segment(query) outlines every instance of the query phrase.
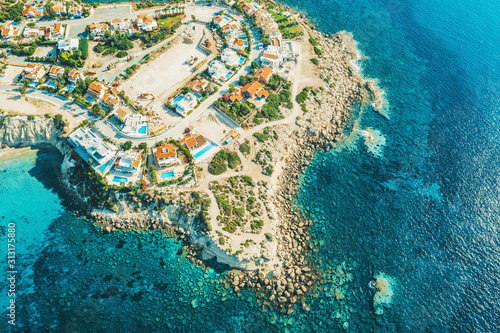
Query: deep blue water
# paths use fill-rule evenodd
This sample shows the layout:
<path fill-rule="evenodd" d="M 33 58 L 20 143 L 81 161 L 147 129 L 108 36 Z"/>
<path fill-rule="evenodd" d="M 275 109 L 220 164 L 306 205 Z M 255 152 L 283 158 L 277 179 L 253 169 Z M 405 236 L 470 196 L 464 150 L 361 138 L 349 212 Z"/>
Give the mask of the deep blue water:
<path fill-rule="evenodd" d="M 1 226 L 15 220 L 19 243 L 18 325 L 17 331 L 35 331 L 128 332 L 254 332 L 258 331 L 327 332 L 348 330 L 354 332 L 500 332 L 499 173 L 500 7 L 497 1 L 444 0 L 300 1 L 289 0 L 289 4 L 306 12 L 324 32 L 333 33 L 340 30 L 352 32 L 364 56 L 360 63 L 364 76 L 376 78 L 386 93 L 390 117 L 385 117 L 368 107 L 354 111 L 343 140 L 333 152 L 318 153 L 306 173 L 297 200 L 315 221 L 313 231 L 319 244 L 315 257 L 334 281 L 307 301 L 311 312 L 298 311 L 289 317 L 260 311 L 252 293 L 246 293 L 239 299 L 224 287 L 224 273 L 200 268 L 185 259 L 178 242 L 159 233 L 120 233 L 103 236 L 88 222 L 74 218 L 61 201 L 54 178 L 60 158 L 53 152 L 32 153 L 0 164 L 0 210 Z M 371 283 L 376 274 L 382 274 L 390 280 L 394 293 L 390 305 L 374 307 Z M 371 129 L 386 139 L 378 157 L 368 150 L 363 138 L 350 130 L 356 120 L 360 129 Z M 337 301 L 334 296 L 337 288 L 346 298 Z M 383 314 L 375 314 L 376 308 L 383 309 Z M 2 307 L 6 300 L 2 290 Z"/>

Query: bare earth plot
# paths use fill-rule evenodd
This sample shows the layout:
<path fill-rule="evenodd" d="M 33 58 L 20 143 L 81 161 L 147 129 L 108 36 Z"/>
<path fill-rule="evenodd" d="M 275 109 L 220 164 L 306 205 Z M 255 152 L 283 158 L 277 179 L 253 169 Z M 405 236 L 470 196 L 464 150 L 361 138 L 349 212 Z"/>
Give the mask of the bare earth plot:
<path fill-rule="evenodd" d="M 198 62 L 208 58 L 206 54 L 198 48 L 198 44 L 203 35 L 201 25 L 196 25 L 195 36 L 195 42 L 192 44 L 181 43 L 161 55 L 155 60 L 142 67 L 140 71 L 129 80 L 123 83 L 121 87 L 133 101 L 142 93 L 149 93 L 154 95 L 157 101 L 163 102 L 166 97 L 180 87 L 192 73 L 194 66 L 190 66 L 187 62 L 192 57 L 198 57 Z"/>
<path fill-rule="evenodd" d="M 197 130 L 207 136 L 211 139 L 216 141 L 217 143 L 221 143 L 228 135 L 235 126 L 231 123 L 230 123 L 223 117 L 217 113 L 214 109 L 211 108 L 202 114 L 202 116 L 193 123 Z"/>

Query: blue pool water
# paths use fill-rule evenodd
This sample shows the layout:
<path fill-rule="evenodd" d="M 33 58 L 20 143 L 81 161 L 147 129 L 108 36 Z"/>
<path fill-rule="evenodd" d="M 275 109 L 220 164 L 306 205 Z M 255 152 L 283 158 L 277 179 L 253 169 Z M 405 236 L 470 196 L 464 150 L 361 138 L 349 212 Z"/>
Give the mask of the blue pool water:
<path fill-rule="evenodd" d="M 237 37 L 241 38 L 245 38 L 248 36 L 245 34 L 241 34 Z"/>
<path fill-rule="evenodd" d="M 234 73 L 235 72 L 231 72 L 231 71 L 227 73 L 225 77 L 227 79 L 229 79 Z"/>
<path fill-rule="evenodd" d="M 200 157 L 214 147 L 217 147 L 212 143 L 208 143 L 205 147 L 196 153 L 193 157 L 196 159 L 200 158 Z"/>
<path fill-rule="evenodd" d="M 93 103 L 94 101 L 94 99 L 90 97 L 86 97 L 85 99 L 89 102 Z"/>
<path fill-rule="evenodd" d="M 147 126 L 145 125 L 143 126 L 142 126 L 138 129 L 138 133 L 141 134 L 147 134 Z"/>
<path fill-rule="evenodd" d="M 172 171 L 167 172 L 161 173 L 160 177 L 163 179 L 170 178 L 174 177 L 174 172 Z"/>
<path fill-rule="evenodd" d="M 125 183 L 129 180 L 127 178 L 118 176 L 114 176 L 113 178 L 113 182 L 121 183 Z"/>
<path fill-rule="evenodd" d="M 52 81 L 50 81 L 47 85 L 51 87 L 55 88 L 58 86 Z"/>
<path fill-rule="evenodd" d="M 311 255 L 326 271 L 352 274 L 352 282 L 342 280 L 343 300 L 335 300 L 335 290 L 317 290 L 315 297 L 307 298 L 311 311 L 298 310 L 288 317 L 255 307 L 256 295 L 245 290 L 240 298 L 224 288 L 223 273 L 202 270 L 184 258 L 181 243 L 156 232 L 132 232 L 101 234 L 88 221 L 75 218 L 57 195 L 55 173 L 61 160 L 31 153 L 0 164 L 0 212 L 2 227 L 16 221 L 22 258 L 19 262 L 21 274 L 17 293 L 19 331 L 39 331 L 52 326 L 55 331 L 194 332 L 200 331 L 251 332 L 497 332 L 500 325 L 499 199 L 500 105 L 500 8 L 497 1 L 447 0 L 379 0 L 339 1 L 287 0 L 289 5 L 301 8 L 326 34 L 345 29 L 353 33 L 364 56 L 360 64 L 364 75 L 378 79 L 390 105 L 390 117 L 383 117 L 370 107 L 354 108 L 342 142 L 329 152 L 318 152 L 303 177 L 297 201 L 314 221 L 312 228 L 318 252 Z M 393 278 L 394 294 L 392 304 L 381 314 L 374 314 L 373 301 L 374 291 L 369 284 L 380 271 Z M 367 149 L 362 138 L 350 131 L 356 119 L 361 129 L 376 129 L 386 140 L 380 156 L 375 156 Z M 193 309 L 193 299 L 200 303 Z"/>
<path fill-rule="evenodd" d="M 243 44 L 246 48 L 248 45 L 248 41 L 244 40 L 243 43 Z"/>
<path fill-rule="evenodd" d="M 72 85 L 68 85 L 67 88 L 68 92 L 72 92 L 75 88 L 76 87 Z"/>
<path fill-rule="evenodd" d="M 198 93 L 194 93 L 194 97 L 195 95 L 198 99 L 202 99 L 202 95 Z"/>
<path fill-rule="evenodd" d="M 244 64 L 242 63 L 246 60 L 245 59 L 244 57 L 241 57 L 238 62 L 239 65 Z"/>
<path fill-rule="evenodd" d="M 33 87 L 37 87 L 38 83 L 38 82 L 31 81 L 29 84 L 29 86 Z"/>
<path fill-rule="evenodd" d="M 113 159 L 109 160 L 108 162 L 104 164 L 101 167 L 100 166 L 98 170 L 102 173 L 106 172 L 105 171 L 108 167 L 113 161 Z"/>
<path fill-rule="evenodd" d="M 173 106 L 177 106 L 177 105 L 184 97 L 184 95 L 178 95 L 173 101 L 173 103 L 172 101 Z"/>

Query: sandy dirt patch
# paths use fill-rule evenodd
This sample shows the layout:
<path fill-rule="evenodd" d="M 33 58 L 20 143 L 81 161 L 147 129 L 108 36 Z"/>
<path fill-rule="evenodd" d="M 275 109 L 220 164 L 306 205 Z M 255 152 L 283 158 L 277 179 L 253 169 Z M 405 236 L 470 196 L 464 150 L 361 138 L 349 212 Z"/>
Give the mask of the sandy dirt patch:
<path fill-rule="evenodd" d="M 125 90 L 130 97 L 134 100 L 142 93 L 150 93 L 154 95 L 157 100 L 166 98 L 170 94 L 174 92 L 182 85 L 186 83 L 185 81 L 193 75 L 194 67 L 186 63 L 191 57 L 198 57 L 198 62 L 204 60 L 208 56 L 197 46 L 203 35 L 201 25 L 196 25 L 196 35 L 194 44 L 180 43 L 161 55 L 155 60 L 141 67 L 141 71 L 121 85 L 121 89 Z"/>
<path fill-rule="evenodd" d="M 68 120 L 71 128 L 78 126 L 84 118 L 82 116 L 76 117 L 71 113 L 43 100 L 27 97 L 26 98 L 16 94 L 0 93 L 0 108 L 4 111 L 15 114 L 24 115 L 30 115 L 43 116 L 46 114 L 56 115 L 54 114 L 62 114 L 64 118 Z"/>
<path fill-rule="evenodd" d="M 205 135 L 212 140 L 215 140 L 219 144 L 221 144 L 231 131 L 234 125 L 230 123 L 213 109 L 211 108 L 205 112 L 195 121 L 192 124 L 196 129 Z"/>
<path fill-rule="evenodd" d="M 12 66 L 8 66 L 5 71 L 6 71 L 7 75 L 6 77 L 0 77 L 0 84 L 12 84 L 15 82 L 14 81 L 19 74 L 21 74 L 24 69 L 24 67 Z"/>

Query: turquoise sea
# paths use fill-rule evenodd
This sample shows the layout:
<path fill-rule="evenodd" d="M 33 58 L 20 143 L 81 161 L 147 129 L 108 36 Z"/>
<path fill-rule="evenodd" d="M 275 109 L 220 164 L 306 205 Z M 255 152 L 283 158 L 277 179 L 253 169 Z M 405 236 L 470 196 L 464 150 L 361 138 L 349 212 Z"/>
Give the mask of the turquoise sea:
<path fill-rule="evenodd" d="M 311 229 L 320 245 L 314 257 L 334 281 L 309 300 L 310 312 L 297 311 L 289 317 L 259 310 L 254 294 L 246 291 L 240 299 L 224 288 L 222 266 L 204 271 L 183 257 L 181 244 L 156 232 L 101 235 L 88 223 L 71 215 L 71 205 L 62 201 L 57 182 L 53 181 L 61 157 L 50 151 L 32 152 L 21 157 L 0 162 L 0 213 L 2 228 L 2 244 L 6 244 L 6 224 L 15 221 L 18 241 L 17 327 L 11 331 L 28 332 L 50 331 L 59 332 L 337 332 L 500 332 L 500 249 L 499 182 L 500 130 L 500 7 L 498 1 L 444 0 L 331 0 L 327 1 L 291 0 L 284 3 L 304 11 L 326 34 L 346 30 L 353 34 L 363 55 L 359 64 L 365 76 L 378 79 L 387 100 L 386 116 L 374 111 L 370 106 L 354 110 L 343 139 L 334 151 L 317 153 L 306 173 L 296 200 L 315 222 Z M 384 276 L 389 282 L 394 295 L 374 304 L 374 276 Z M 380 138 L 377 150 L 352 128 L 370 130 Z M 337 301 L 335 288 L 345 296 Z M 7 301 L 2 290 L 2 307 Z"/>

